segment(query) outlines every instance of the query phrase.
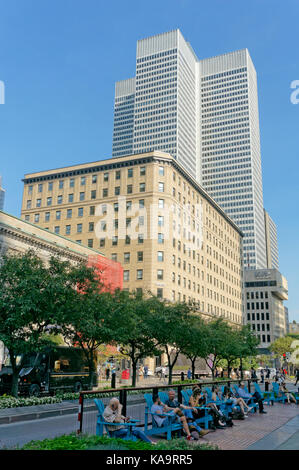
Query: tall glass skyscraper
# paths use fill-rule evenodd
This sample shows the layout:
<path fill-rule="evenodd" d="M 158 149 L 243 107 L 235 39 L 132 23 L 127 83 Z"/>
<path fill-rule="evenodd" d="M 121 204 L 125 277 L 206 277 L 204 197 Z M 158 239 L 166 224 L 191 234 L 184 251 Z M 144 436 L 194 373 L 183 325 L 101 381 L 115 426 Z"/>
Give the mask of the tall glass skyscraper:
<path fill-rule="evenodd" d="M 112 156 L 118 156 L 155 150 L 167 152 L 177 159 L 192 176 L 196 178 L 206 190 L 244 232 L 244 266 L 253 269 L 267 267 L 266 253 L 259 126 L 257 86 L 256 72 L 248 51 L 245 49 L 202 60 L 198 59 L 190 45 L 183 37 L 179 30 L 175 30 L 137 41 L 136 78 L 116 83 L 113 146 Z"/>

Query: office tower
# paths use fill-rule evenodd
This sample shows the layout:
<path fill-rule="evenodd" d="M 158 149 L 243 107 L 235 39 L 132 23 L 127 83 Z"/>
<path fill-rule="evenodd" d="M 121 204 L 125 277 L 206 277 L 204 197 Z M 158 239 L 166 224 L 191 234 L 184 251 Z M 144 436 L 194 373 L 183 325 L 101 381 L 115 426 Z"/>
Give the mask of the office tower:
<path fill-rule="evenodd" d="M 236 225 L 179 163 L 168 154 L 156 151 L 44 171 L 25 175 L 22 210 L 22 217 L 26 220 L 91 248 L 99 249 L 108 258 L 121 263 L 124 269 L 123 287 L 129 291 L 141 289 L 171 301 L 185 301 L 194 303 L 202 314 L 209 317 L 222 317 L 233 324 L 242 325 L 242 233 Z"/>
<path fill-rule="evenodd" d="M 2 187 L 2 178 L 0 175 L 0 210 L 3 210 L 4 206 L 5 192 L 5 191 Z"/>
<path fill-rule="evenodd" d="M 265 209 L 264 210 L 265 229 L 266 245 L 267 268 L 272 268 L 279 269 L 278 245 L 277 242 L 277 230 L 276 225 L 269 215 Z"/>
<path fill-rule="evenodd" d="M 135 90 L 135 78 L 124 80 L 116 83 L 115 86 L 114 122 L 112 155 L 116 157 L 124 155 L 129 155 L 133 153 L 133 138 L 134 116 Z"/>
<path fill-rule="evenodd" d="M 285 336 L 288 330 L 288 321 L 286 308 L 283 304 L 284 300 L 288 300 L 288 286 L 287 281 L 277 269 L 244 270 L 244 305 L 245 311 L 244 319 L 246 324 L 249 324 L 252 330 L 260 340 L 259 348 L 268 348 L 270 344 L 280 337 Z"/>
<path fill-rule="evenodd" d="M 119 96 L 116 89 L 115 104 L 116 113 L 114 126 L 113 156 L 127 155 L 156 149 L 170 153 L 208 192 L 244 232 L 244 268 L 266 268 L 265 229 L 263 207 L 263 199 L 256 72 L 247 49 L 242 50 L 202 60 L 198 59 L 188 42 L 187 43 L 178 29 L 138 41 L 137 46 L 134 117 L 132 126 L 132 110 L 130 106 L 122 117 L 130 123 L 126 132 L 133 137 L 133 147 L 119 150 L 122 146 L 118 130 L 119 120 Z M 133 103 L 133 86 L 129 92 Z"/>
<path fill-rule="evenodd" d="M 242 230 L 244 234 L 244 268 L 266 268 L 265 230 L 264 221 L 259 126 L 257 88 L 256 73 L 247 48 L 238 51 L 202 60 L 199 64 L 200 72 L 200 132 L 201 150 L 200 165 L 200 180 L 203 186 Z"/>
<path fill-rule="evenodd" d="M 115 93 L 115 105 L 113 147 L 112 157 L 158 150 L 169 153 L 180 162 L 183 166 L 193 177 L 197 177 L 198 150 L 197 133 L 198 128 L 197 95 L 197 83 L 198 79 L 197 66 L 197 59 L 191 47 L 185 40 L 179 30 L 165 33 L 137 41 L 136 72 L 136 78 L 117 83 Z M 122 132 L 124 132 L 124 141 L 120 145 Z M 131 149 L 129 145 L 133 133 L 133 143 Z M 125 132 L 122 125 L 127 122 Z M 126 100 L 131 104 L 126 107 Z M 132 113 L 132 104 L 134 104 L 134 112 Z"/>

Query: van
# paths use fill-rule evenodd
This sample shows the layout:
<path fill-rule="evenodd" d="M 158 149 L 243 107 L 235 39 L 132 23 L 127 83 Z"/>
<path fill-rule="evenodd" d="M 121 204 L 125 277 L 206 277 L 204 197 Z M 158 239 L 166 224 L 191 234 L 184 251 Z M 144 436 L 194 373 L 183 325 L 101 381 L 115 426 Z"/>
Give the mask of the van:
<path fill-rule="evenodd" d="M 30 396 L 49 395 L 59 391 L 68 391 L 77 392 L 90 389 L 89 368 L 84 352 L 81 348 L 54 346 L 39 352 L 33 352 L 17 356 L 17 363 L 21 368 L 19 373 L 18 386 L 20 395 Z M 9 355 L 0 374 L 0 394 L 7 393 L 11 392 L 12 370 Z M 97 379 L 95 361 L 94 362 L 94 370 L 92 373 L 92 387 L 97 386 Z"/>

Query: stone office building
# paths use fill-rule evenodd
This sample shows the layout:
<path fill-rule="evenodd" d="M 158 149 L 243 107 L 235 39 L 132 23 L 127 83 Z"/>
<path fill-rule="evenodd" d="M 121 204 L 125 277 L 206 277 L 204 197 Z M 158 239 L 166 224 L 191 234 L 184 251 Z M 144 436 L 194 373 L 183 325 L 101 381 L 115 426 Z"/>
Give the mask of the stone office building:
<path fill-rule="evenodd" d="M 242 232 L 190 174 L 185 171 L 181 164 L 168 154 L 156 151 L 120 157 L 25 175 L 22 209 L 22 219 L 64 236 L 83 246 L 101 250 L 108 258 L 120 262 L 124 268 L 123 287 L 131 291 L 141 289 L 152 292 L 158 296 L 173 301 L 191 301 L 195 303 L 199 311 L 208 317 L 222 317 L 234 325 L 242 325 Z"/>

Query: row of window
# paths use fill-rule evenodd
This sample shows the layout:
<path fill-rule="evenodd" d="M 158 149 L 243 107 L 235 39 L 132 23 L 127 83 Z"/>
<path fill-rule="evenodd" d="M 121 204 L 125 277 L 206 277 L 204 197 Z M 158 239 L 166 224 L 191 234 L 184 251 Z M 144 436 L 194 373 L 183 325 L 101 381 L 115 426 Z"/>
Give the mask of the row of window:
<path fill-rule="evenodd" d="M 270 318 L 269 312 L 264 313 L 265 312 L 260 313 L 251 313 L 253 314 L 247 313 L 247 320 L 250 321 L 250 320 L 255 321 L 260 321 L 260 318 L 263 322 L 265 320 L 269 320 Z"/>

